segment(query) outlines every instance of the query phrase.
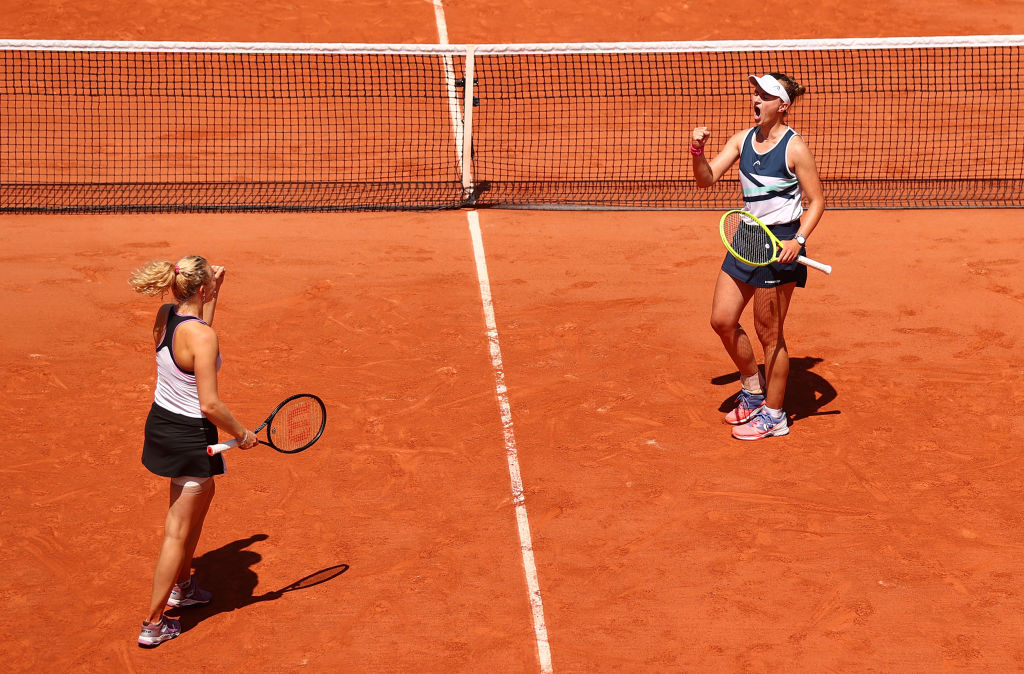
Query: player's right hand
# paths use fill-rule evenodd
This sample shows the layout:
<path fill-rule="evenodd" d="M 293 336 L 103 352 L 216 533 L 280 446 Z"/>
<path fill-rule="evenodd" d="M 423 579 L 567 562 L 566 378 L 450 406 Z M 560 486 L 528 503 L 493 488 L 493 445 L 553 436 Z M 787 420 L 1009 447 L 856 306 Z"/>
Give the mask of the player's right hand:
<path fill-rule="evenodd" d="M 702 148 L 710 137 L 711 133 L 707 127 L 698 127 L 693 130 L 691 140 L 691 146 L 695 148 Z"/>
<path fill-rule="evenodd" d="M 255 433 L 250 430 L 246 429 L 246 433 L 242 436 L 245 442 L 239 442 L 238 446 L 242 449 L 250 449 L 254 447 L 258 444 L 258 439 Z"/>

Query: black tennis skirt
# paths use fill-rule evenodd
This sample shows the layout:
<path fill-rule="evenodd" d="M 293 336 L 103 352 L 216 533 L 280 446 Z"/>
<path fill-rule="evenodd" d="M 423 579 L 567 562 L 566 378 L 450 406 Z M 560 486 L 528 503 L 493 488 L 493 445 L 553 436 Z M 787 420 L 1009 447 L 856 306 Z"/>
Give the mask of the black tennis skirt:
<path fill-rule="evenodd" d="M 187 476 L 206 477 L 223 474 L 226 470 L 222 455 L 208 456 L 207 446 L 218 442 L 217 427 L 209 419 L 184 416 L 165 409 L 153 403 L 145 424 L 145 438 L 142 456 L 142 464 L 154 474 L 171 478 Z"/>
<path fill-rule="evenodd" d="M 760 267 L 751 266 L 741 262 L 727 252 L 721 267 L 722 271 L 737 280 L 752 286 L 762 288 L 773 288 L 789 283 L 796 283 L 797 287 L 805 287 L 807 278 L 807 270 L 806 266 L 796 261 L 786 264 L 776 262 L 766 266 Z M 769 226 L 770 230 L 782 241 L 793 239 L 799 229 L 800 220 L 792 222 Z M 806 248 L 802 247 L 800 254 L 806 256 Z"/>

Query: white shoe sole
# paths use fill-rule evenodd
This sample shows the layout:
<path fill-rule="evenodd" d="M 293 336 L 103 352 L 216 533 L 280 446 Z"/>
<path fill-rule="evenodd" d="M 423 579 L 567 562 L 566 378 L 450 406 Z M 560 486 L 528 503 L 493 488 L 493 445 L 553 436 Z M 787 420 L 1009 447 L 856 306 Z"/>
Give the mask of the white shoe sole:
<path fill-rule="evenodd" d="M 188 600 L 182 600 L 175 603 L 168 599 L 167 606 L 174 608 L 184 608 L 204 606 L 208 605 L 211 600 L 202 601 Z"/>
<path fill-rule="evenodd" d="M 768 431 L 761 435 L 749 437 L 736 436 L 734 432 L 732 437 L 739 440 L 750 441 L 758 440 L 770 437 L 777 437 L 787 435 L 790 430 L 788 426 L 780 429 L 778 428 L 773 428 L 772 430 Z"/>
<path fill-rule="evenodd" d="M 138 645 L 143 648 L 154 648 L 162 643 L 173 639 L 179 636 L 180 632 L 174 634 L 156 638 L 138 638 Z"/>

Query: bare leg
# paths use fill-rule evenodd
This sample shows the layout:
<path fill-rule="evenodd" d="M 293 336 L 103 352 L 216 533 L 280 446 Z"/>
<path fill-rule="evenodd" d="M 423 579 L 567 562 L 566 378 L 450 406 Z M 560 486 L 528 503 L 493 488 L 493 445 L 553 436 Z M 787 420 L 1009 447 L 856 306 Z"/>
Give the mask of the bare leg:
<path fill-rule="evenodd" d="M 754 293 L 755 288 L 734 279 L 724 272 L 720 272 L 715 289 L 711 317 L 711 326 L 718 335 L 730 357 L 743 377 L 758 373 L 758 364 L 749 338 L 739 322 L 741 314 Z"/>
<path fill-rule="evenodd" d="M 190 566 L 192 552 L 198 539 L 198 533 L 189 548 L 189 541 L 197 522 L 201 525 L 209 506 L 213 491 L 212 487 L 199 493 L 184 492 L 181 486 L 170 483 L 170 504 L 165 522 L 164 538 L 155 569 L 150 609 L 147 621 L 153 623 L 160 621 L 174 584 L 179 578 L 181 569 L 187 560 Z"/>
<path fill-rule="evenodd" d="M 755 329 L 764 351 L 767 388 L 765 403 L 768 408 L 779 409 L 783 408 L 790 367 L 788 351 L 784 334 L 784 324 L 795 286 L 793 282 L 780 287 L 757 289 L 753 308 Z"/>
<path fill-rule="evenodd" d="M 195 517 L 191 524 L 188 537 L 185 542 L 184 555 L 175 583 L 184 583 L 188 581 L 191 575 L 192 560 L 202 531 L 205 520 L 215 492 L 215 479 L 211 477 L 203 486 L 209 488 L 201 495 L 205 497 L 205 502 L 195 513 Z"/>

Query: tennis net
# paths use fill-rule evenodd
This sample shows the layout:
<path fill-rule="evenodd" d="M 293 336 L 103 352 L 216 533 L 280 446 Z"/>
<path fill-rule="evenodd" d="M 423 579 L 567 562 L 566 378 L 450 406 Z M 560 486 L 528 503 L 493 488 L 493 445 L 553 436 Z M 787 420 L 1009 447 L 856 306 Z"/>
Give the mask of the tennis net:
<path fill-rule="evenodd" d="M 710 154 L 716 153 L 731 134 L 753 125 L 748 75 L 781 70 L 808 88 L 788 116 L 814 152 L 830 208 L 1021 207 L 1024 175 L 1022 51 L 1024 36 L 971 37 L 564 45 L 380 45 L 0 41 L 0 212 L 266 211 L 427 209 L 477 207 L 711 209 L 737 206 L 741 189 L 732 171 L 710 190 L 695 188 L 687 146 L 693 126 L 711 128 Z"/>

